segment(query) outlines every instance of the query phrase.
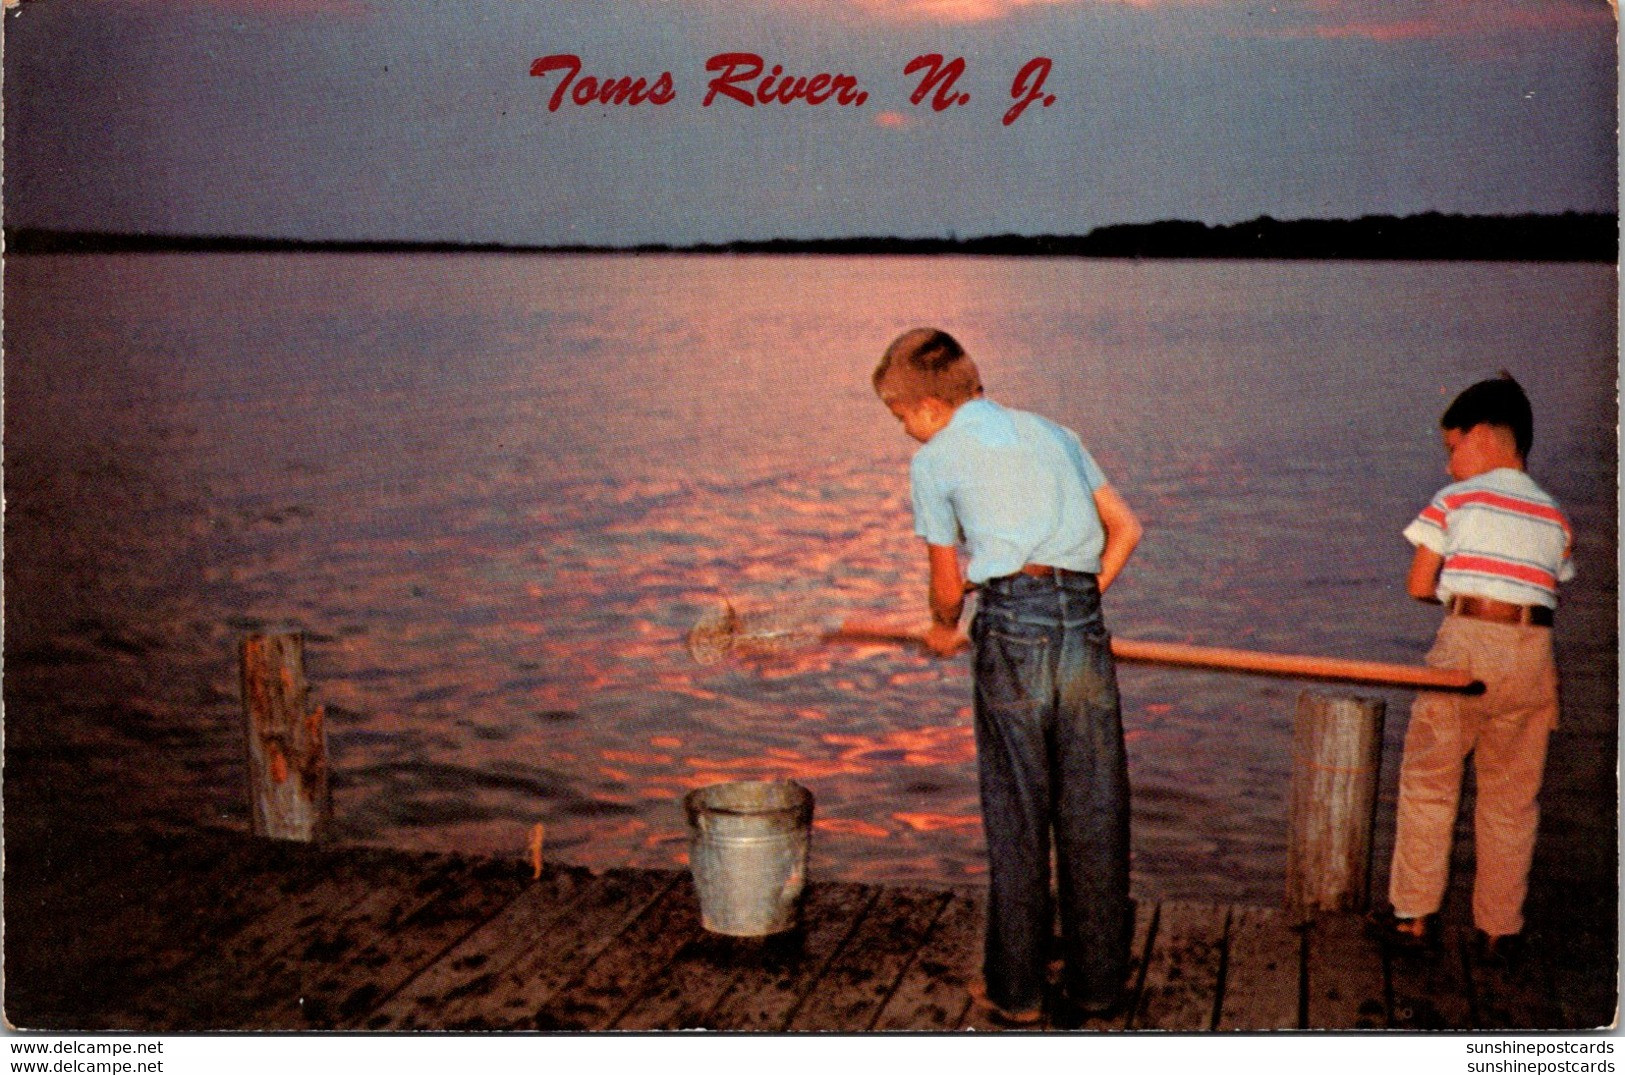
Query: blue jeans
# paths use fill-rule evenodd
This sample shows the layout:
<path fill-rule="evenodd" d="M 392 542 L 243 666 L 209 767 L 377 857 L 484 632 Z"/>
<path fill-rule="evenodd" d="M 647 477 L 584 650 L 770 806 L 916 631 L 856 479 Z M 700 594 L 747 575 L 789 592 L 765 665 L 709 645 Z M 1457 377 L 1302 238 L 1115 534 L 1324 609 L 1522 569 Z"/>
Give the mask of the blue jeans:
<path fill-rule="evenodd" d="M 1119 998 L 1126 974 L 1133 916 L 1129 893 L 1129 786 L 1115 669 L 1102 619 L 1098 585 L 1093 575 L 1070 573 L 1048 577 L 1017 575 L 984 584 L 971 634 L 974 645 L 975 720 L 982 806 L 990 863 L 990 887 L 984 973 L 990 1000 L 1009 1011 L 1029 1010 L 1041 1004 L 1053 937 L 1055 904 L 1051 889 L 1051 839 L 1054 834 L 1065 990 L 1073 1001 L 1086 1007 L 1107 1007 Z"/>

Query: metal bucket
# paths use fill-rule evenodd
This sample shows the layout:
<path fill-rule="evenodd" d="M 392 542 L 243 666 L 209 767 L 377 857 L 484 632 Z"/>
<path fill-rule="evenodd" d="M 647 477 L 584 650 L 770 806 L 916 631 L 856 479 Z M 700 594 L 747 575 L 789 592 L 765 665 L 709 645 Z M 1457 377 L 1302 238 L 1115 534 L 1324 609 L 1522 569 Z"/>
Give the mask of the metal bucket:
<path fill-rule="evenodd" d="M 744 781 L 718 784 L 693 790 L 684 799 L 690 832 L 690 862 L 705 929 L 716 933 L 744 937 L 765 936 L 795 927 L 806 871 L 814 799 L 811 791 L 792 781 Z"/>

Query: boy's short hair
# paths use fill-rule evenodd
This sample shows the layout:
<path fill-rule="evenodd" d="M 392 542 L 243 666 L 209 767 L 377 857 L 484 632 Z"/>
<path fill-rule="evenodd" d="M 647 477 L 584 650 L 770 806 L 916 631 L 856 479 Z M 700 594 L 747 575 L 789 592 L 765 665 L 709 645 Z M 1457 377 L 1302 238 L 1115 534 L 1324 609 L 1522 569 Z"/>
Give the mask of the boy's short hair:
<path fill-rule="evenodd" d="M 905 332 L 890 344 L 873 374 L 875 392 L 887 403 L 915 404 L 926 398 L 934 398 L 955 407 L 978 395 L 982 389 L 978 370 L 963 348 L 950 334 L 937 329 L 921 328 Z"/>
<path fill-rule="evenodd" d="M 1527 459 L 1532 444 L 1533 420 L 1531 405 L 1521 386 L 1509 373 L 1502 371 L 1498 377 L 1478 382 L 1461 392 L 1445 411 L 1440 421 L 1441 429 L 1467 432 L 1476 425 L 1485 424 L 1506 428 L 1512 432 L 1519 456 Z"/>

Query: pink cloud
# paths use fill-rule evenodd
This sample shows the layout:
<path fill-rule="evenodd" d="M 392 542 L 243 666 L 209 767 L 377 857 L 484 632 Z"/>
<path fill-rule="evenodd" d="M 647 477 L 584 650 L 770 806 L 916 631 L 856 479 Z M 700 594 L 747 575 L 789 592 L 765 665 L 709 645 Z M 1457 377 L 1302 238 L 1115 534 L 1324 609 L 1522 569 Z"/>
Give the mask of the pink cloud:
<path fill-rule="evenodd" d="M 868 13 L 889 18 L 932 20 L 961 23 L 986 21 L 1006 16 L 1020 8 L 1042 3 L 1059 3 L 1067 0 L 853 0 L 855 5 Z"/>
<path fill-rule="evenodd" d="M 1614 22 L 1618 0 L 1278 0 L 1265 14 L 1252 5 L 1245 17 L 1236 17 L 1248 29 L 1236 31 L 1237 36 L 1334 39 L 1359 38 L 1382 42 L 1508 32 L 1583 29 Z M 1203 24 L 1218 33 L 1232 0 L 701 0 L 712 4 L 755 3 L 819 10 L 834 17 L 851 16 L 900 21 L 967 23 L 991 21 L 1042 8 L 1170 10 L 1203 10 L 1209 14 Z"/>
<path fill-rule="evenodd" d="M 372 15 L 374 11 L 371 0 L 125 0 L 133 6 L 147 5 L 151 7 L 188 8 L 195 10 L 213 10 L 243 15 L 270 18 L 287 17 L 330 16 L 345 18 L 360 18 Z M 24 11 L 29 4 L 23 3 Z"/>
<path fill-rule="evenodd" d="M 1516 3 L 1506 0 L 1339 0 L 1309 0 L 1299 10 L 1310 17 L 1294 24 L 1254 31 L 1255 36 L 1331 39 L 1362 39 L 1386 42 L 1520 32 L 1577 30 L 1613 24 L 1617 19 L 1617 0 L 1557 0 Z"/>
<path fill-rule="evenodd" d="M 1005 18 L 1023 11 L 1046 7 L 1095 8 L 1176 8 L 1209 7 L 1221 4 L 1225 0 L 812 0 L 813 4 L 831 10 L 897 21 L 932 21 L 946 23 L 975 23 Z M 767 2 L 788 3 L 792 0 L 767 0 Z M 808 6 L 802 0 L 796 6 Z"/>

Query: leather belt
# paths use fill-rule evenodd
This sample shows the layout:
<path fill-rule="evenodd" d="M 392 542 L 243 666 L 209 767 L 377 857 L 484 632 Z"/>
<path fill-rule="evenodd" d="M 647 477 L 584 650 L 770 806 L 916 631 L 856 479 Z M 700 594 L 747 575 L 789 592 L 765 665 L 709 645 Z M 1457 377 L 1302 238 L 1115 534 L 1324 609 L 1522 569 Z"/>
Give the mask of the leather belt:
<path fill-rule="evenodd" d="M 1501 623 L 1551 627 L 1554 621 L 1553 610 L 1547 606 L 1537 605 L 1520 605 L 1472 595 L 1453 595 L 1446 607 L 1449 614 L 1487 620 Z"/>
<path fill-rule="evenodd" d="M 986 585 L 1025 575 L 1038 578 L 1071 577 L 1095 578 L 1091 573 L 1039 564 L 1027 564 L 1011 575 L 987 579 Z M 978 588 L 982 585 L 967 582 L 965 588 L 967 592 Z"/>
<path fill-rule="evenodd" d="M 1048 565 L 1034 564 L 1026 564 L 1020 570 L 1021 574 L 1037 577 L 1053 577 L 1058 574 L 1063 577 L 1068 574 L 1077 574 L 1066 569 L 1053 567 Z"/>

